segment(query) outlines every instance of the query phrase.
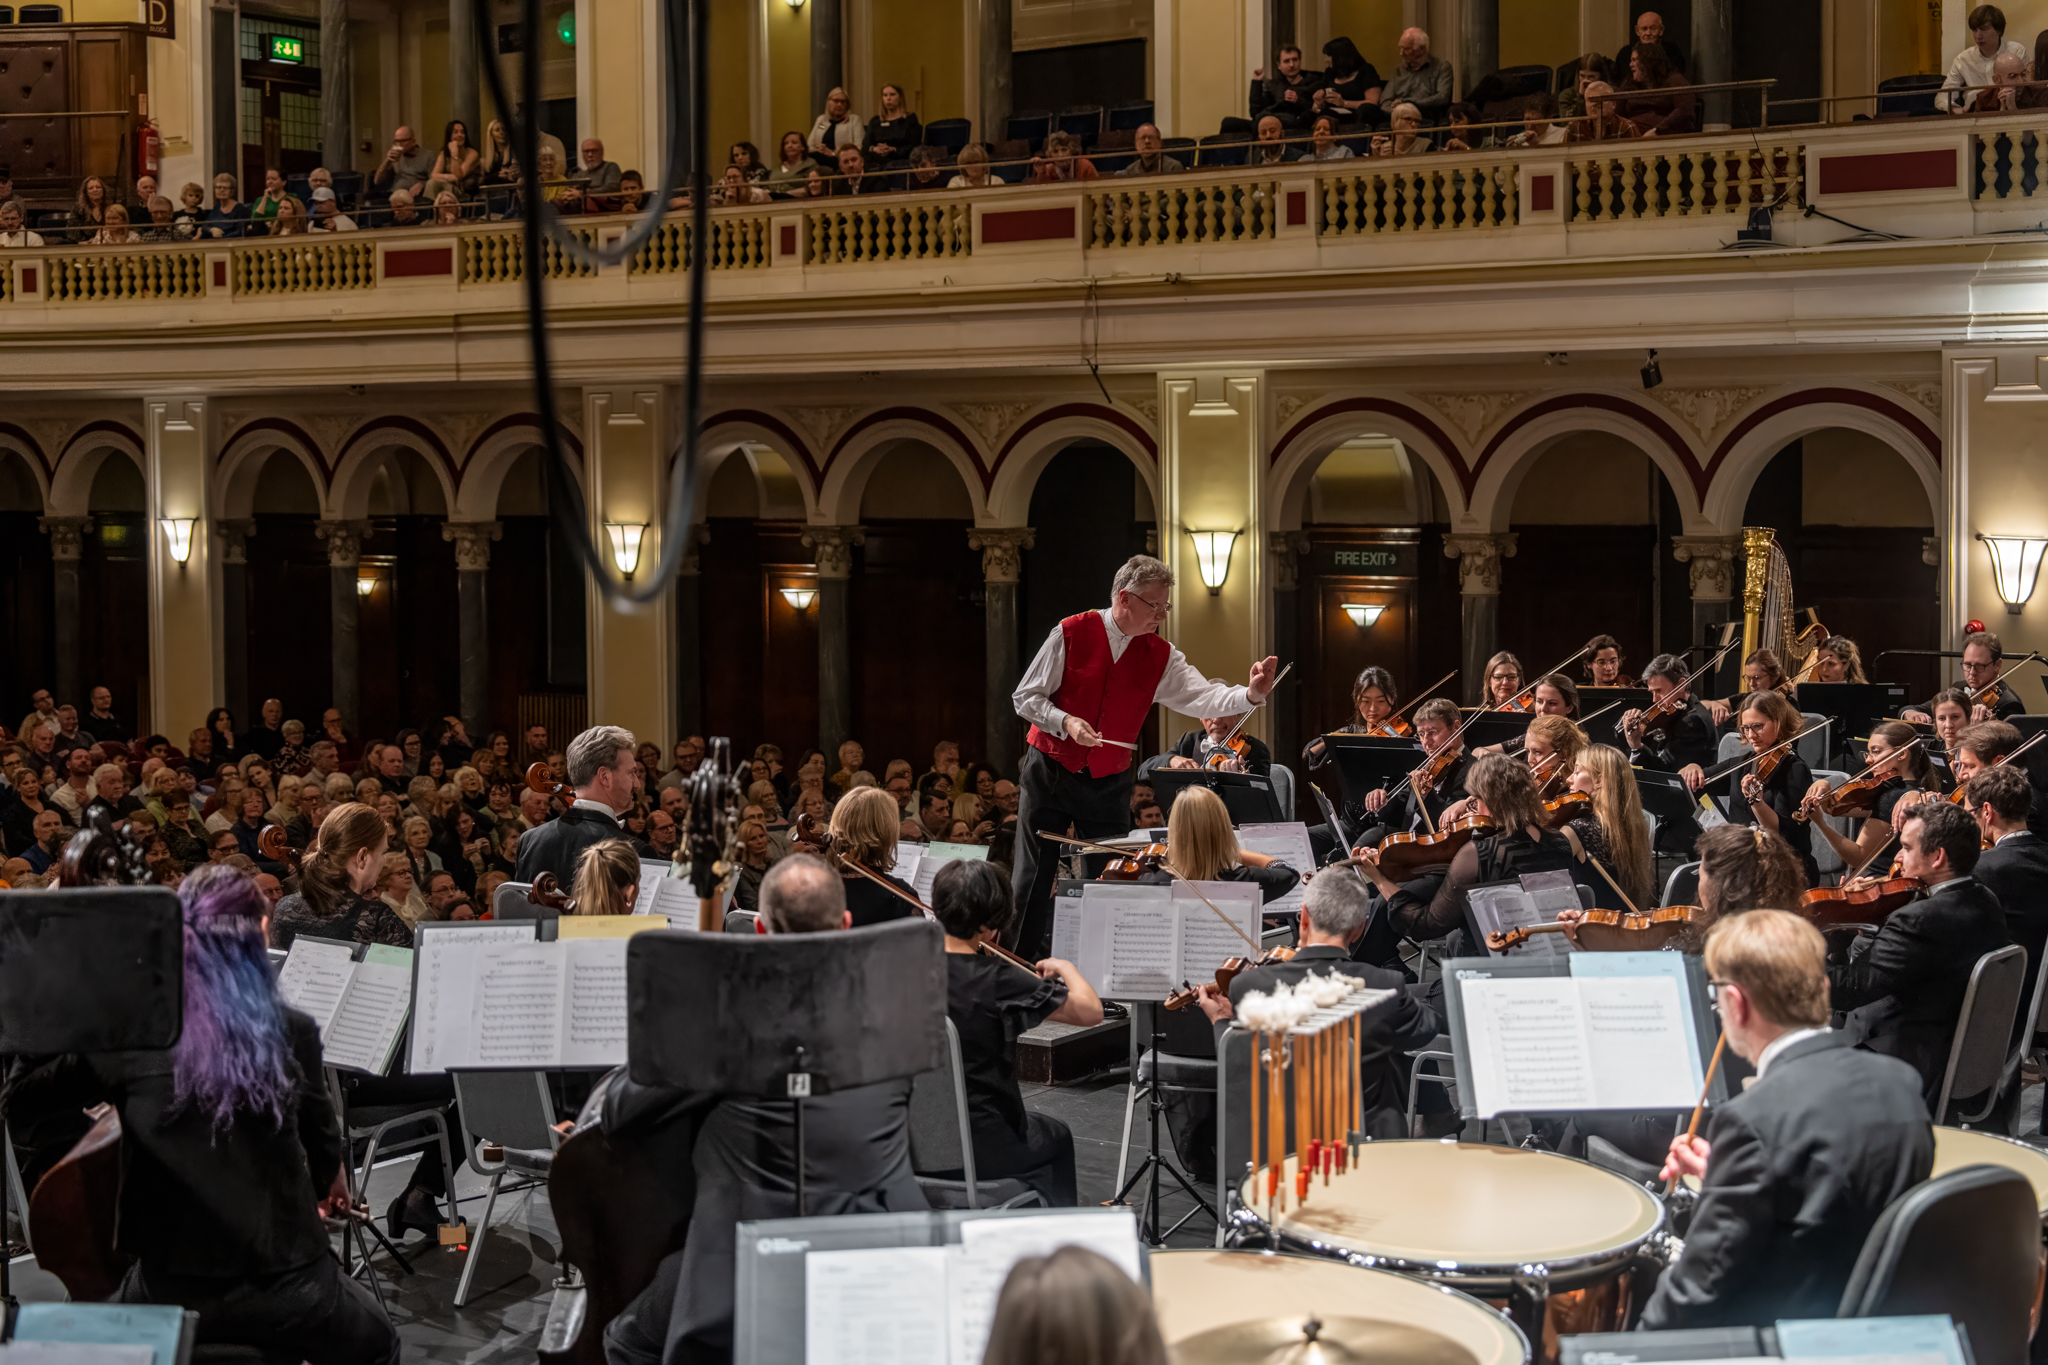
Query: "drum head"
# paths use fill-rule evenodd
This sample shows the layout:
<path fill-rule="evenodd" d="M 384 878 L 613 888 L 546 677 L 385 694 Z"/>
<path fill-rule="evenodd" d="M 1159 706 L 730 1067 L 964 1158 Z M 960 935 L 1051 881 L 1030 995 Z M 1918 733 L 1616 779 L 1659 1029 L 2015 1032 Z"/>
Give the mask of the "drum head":
<path fill-rule="evenodd" d="M 1552 1154 L 1486 1145 L 1420 1140 L 1363 1143 L 1357 1164 L 1325 1186 L 1317 1179 L 1305 1205 L 1289 1204 L 1278 1216 L 1278 1231 L 1330 1248 L 1407 1262 L 1424 1274 L 1435 1268 L 1475 1271 L 1533 1263 L 1553 1264 L 1616 1254 L 1635 1246 L 1662 1224 L 1661 1204 L 1640 1186 L 1590 1164 Z M 1249 1181 L 1243 1191 L 1247 1207 L 1263 1214 L 1264 1198 L 1253 1200 Z M 1281 1188 L 1293 1190 L 1292 1164 Z"/>
<path fill-rule="evenodd" d="M 1933 1130 L 1935 1142 L 1932 1176 L 1938 1176 L 1967 1165 L 1990 1164 L 2010 1168 L 2024 1175 L 2032 1184 L 2039 1209 L 2048 1217 L 2048 1152 L 2003 1136 L 1937 1125 Z"/>
<path fill-rule="evenodd" d="M 1228 1360 L 1242 1362 L 1343 1361 L 1364 1342 L 1373 1348 L 1363 1358 L 1392 1365 L 1525 1365 L 1530 1357 L 1525 1338 L 1506 1318 L 1473 1298 L 1421 1281 L 1329 1260 L 1238 1251 L 1189 1250 L 1152 1253 L 1148 1262 L 1156 1314 L 1169 1354 L 1183 1365 Z M 1321 1323 L 1322 1356 L 1303 1352 L 1302 1324 L 1312 1318 Z"/>

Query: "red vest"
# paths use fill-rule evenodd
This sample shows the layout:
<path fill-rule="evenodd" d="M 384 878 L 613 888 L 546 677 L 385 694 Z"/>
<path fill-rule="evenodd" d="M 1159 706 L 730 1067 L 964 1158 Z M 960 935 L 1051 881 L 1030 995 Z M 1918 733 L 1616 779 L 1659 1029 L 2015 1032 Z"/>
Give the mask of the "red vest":
<path fill-rule="evenodd" d="M 1089 611 L 1065 618 L 1060 624 L 1066 654 L 1063 677 L 1051 700 L 1059 710 L 1088 722 L 1105 739 L 1135 742 L 1150 711 L 1172 648 L 1155 633 L 1131 637 L 1120 659 L 1112 659 L 1107 631 L 1099 612 Z M 1112 743 L 1088 749 L 1063 735 L 1050 735 L 1033 724 L 1027 735 L 1028 742 L 1074 772 L 1093 777 L 1107 777 L 1130 767 L 1135 751 Z"/>

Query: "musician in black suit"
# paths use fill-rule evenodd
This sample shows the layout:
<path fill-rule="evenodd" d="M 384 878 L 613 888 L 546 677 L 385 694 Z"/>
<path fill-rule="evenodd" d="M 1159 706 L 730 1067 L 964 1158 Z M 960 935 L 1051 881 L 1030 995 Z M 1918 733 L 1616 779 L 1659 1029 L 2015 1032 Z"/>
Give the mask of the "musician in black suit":
<path fill-rule="evenodd" d="M 1159 768 L 1187 769 L 1205 767 L 1222 742 L 1239 723 L 1241 716 L 1202 717 L 1200 729 L 1184 732 L 1166 752 L 1148 759 L 1139 767 L 1140 780 Z M 1248 754 L 1241 766 L 1226 767 L 1225 771 L 1242 771 L 1261 776 L 1270 776 L 1272 761 L 1271 751 L 1264 741 L 1250 735 L 1240 734 L 1237 738 L 1247 745 Z M 1218 686 L 1228 686 L 1213 677 L 1210 682 Z"/>
<path fill-rule="evenodd" d="M 1850 1012 L 1849 1028 L 1859 1047 L 1907 1061 L 1921 1074 L 1925 1101 L 1931 1108 L 1937 1099 L 1971 971 L 1980 957 L 2012 942 L 1997 895 L 1972 875 L 1979 859 L 1980 835 L 1975 819 L 1947 801 L 1911 806 L 1900 831 L 1901 874 L 1921 880 L 1927 889 L 1890 916 L 1861 956 L 1828 968 L 1834 1008 Z"/>
<path fill-rule="evenodd" d="M 632 805 L 640 781 L 635 735 L 619 726 L 597 726 L 580 733 L 570 744 L 566 754 L 567 781 L 574 790 L 576 799 L 564 813 L 520 835 L 514 881 L 531 883 L 542 870 L 553 873 L 557 882 L 565 888 L 573 885 L 578 861 L 584 849 L 606 840 L 621 837 L 620 815 Z"/>
<path fill-rule="evenodd" d="M 1974 723 L 2006 719 L 2027 709 L 2011 683 L 1996 683 L 2003 668 L 2002 642 L 1996 633 L 1981 631 L 1966 636 L 1962 653 L 1965 694 L 1973 703 L 1969 719 Z M 1932 724 L 1935 710 L 1942 699 L 1939 695 L 1918 707 L 1902 710 L 1900 718 L 1911 723 Z"/>
<path fill-rule="evenodd" d="M 1992 842 L 1992 847 L 1981 852 L 1972 876 L 1996 896 L 2005 913 L 2008 935 L 2028 951 L 2027 988 L 2021 996 L 2020 1028 L 2026 1027 L 2025 1012 L 2032 1004 L 2032 984 L 2037 980 L 2048 930 L 2048 843 L 2027 828 L 2034 791 L 2024 772 L 2010 764 L 1983 769 L 1969 780 L 1966 801 L 1984 839 Z"/>
<path fill-rule="evenodd" d="M 1771 1323 L 1779 1319 L 1833 1317 L 1867 1234 L 1887 1206 L 1932 1173 L 1933 1135 L 1913 1070 L 1895 1059 L 1850 1049 L 1846 1036 L 1826 1029 L 1830 1008 L 1824 940 L 1810 924 L 1786 911 L 1756 910 L 1718 920 L 1706 939 L 1705 962 L 1729 1047 L 1756 1067 L 1756 1081 L 1711 1112 L 1705 1139 L 1674 1138 L 1664 1174 L 1698 1176 L 1704 1183 L 1682 1252 L 1645 1306 L 1640 1325 L 1653 1330 Z"/>
<path fill-rule="evenodd" d="M 1397 991 L 1394 1013 L 1369 1019 L 1361 1038 L 1361 1087 L 1364 1134 L 1371 1139 L 1403 1137 L 1408 1063 L 1404 1054 L 1428 1045 L 1445 1027 L 1443 1019 L 1399 973 L 1352 962 L 1351 951 L 1366 929 L 1371 903 L 1366 884 L 1350 870 L 1334 866 L 1313 879 L 1304 898 L 1300 930 L 1300 947 L 1292 961 L 1247 970 L 1232 980 L 1227 998 L 1216 992 L 1213 982 L 1204 987 L 1200 1005 L 1220 1038 L 1237 1005 L 1250 991 L 1271 991 L 1277 984 L 1294 984 L 1306 976 L 1339 973 L 1359 979 L 1369 988 Z"/>
<path fill-rule="evenodd" d="M 1629 747 L 1631 765 L 1677 774 L 1690 766 L 1703 769 L 1714 764 L 1717 753 L 1715 726 L 1709 711 L 1691 694 L 1687 680 L 1689 672 L 1680 657 L 1666 653 L 1655 656 L 1645 668 L 1642 684 L 1652 695 L 1653 703 L 1661 703 L 1675 694 L 1677 714 L 1647 725 L 1643 711 L 1631 710 L 1623 714 L 1621 732 Z"/>
<path fill-rule="evenodd" d="M 1447 807 L 1466 798 L 1466 782 L 1474 757 L 1454 738 L 1463 720 L 1455 703 L 1445 698 L 1431 698 L 1414 712 L 1413 728 L 1426 760 L 1415 771 L 1422 774 L 1449 747 L 1453 756 L 1447 767 L 1430 782 L 1417 778 L 1390 789 L 1381 788 L 1367 794 L 1360 804 L 1360 812 L 1355 818 L 1378 822 L 1359 836 L 1360 845 L 1374 844 L 1387 833 L 1421 831 L 1439 821 Z M 1422 810 L 1428 810 L 1428 822 L 1423 819 Z"/>

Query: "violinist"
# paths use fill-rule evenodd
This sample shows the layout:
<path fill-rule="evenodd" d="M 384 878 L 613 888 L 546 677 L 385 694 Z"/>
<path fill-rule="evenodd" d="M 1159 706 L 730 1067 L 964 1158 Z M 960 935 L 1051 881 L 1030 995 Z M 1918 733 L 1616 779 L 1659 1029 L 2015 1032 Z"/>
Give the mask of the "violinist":
<path fill-rule="evenodd" d="M 1722 798 L 1733 819 L 1746 811 L 1752 823 L 1785 836 L 1800 858 L 1809 885 L 1818 884 L 1818 871 L 1809 839 L 1793 837 L 1798 812 L 1813 783 L 1810 770 L 1793 746 L 1775 747 L 1796 737 L 1803 728 L 1803 717 L 1780 693 L 1767 691 L 1749 694 L 1738 714 L 1738 734 L 1761 759 L 1740 765 L 1719 780 L 1707 781 L 1704 773 L 1689 770 L 1683 774 L 1696 791 L 1707 791 Z"/>
<path fill-rule="evenodd" d="M 1353 716 L 1349 721 L 1330 733 L 1367 735 L 1391 738 L 1406 738 L 1414 733 L 1409 721 L 1394 714 L 1399 701 L 1398 691 L 1389 670 L 1376 665 L 1365 667 L 1355 678 L 1352 693 Z M 1326 748 L 1320 735 L 1305 747 L 1303 757 L 1308 766 L 1318 766 L 1324 759 Z"/>
<path fill-rule="evenodd" d="M 1932 742 L 1923 744 L 1934 767 L 1942 792 L 1946 794 L 1954 790 L 1957 780 L 1951 768 L 1950 760 L 1962 733 L 1970 724 L 1970 716 L 1974 703 L 1964 688 L 1948 688 L 1937 694 L 1931 704 L 1935 737 Z"/>
<path fill-rule="evenodd" d="M 1541 731 L 1552 741 L 1543 752 L 1549 754 L 1568 748 L 1567 761 L 1586 741 L 1586 735 L 1571 721 L 1577 710 L 1577 690 L 1569 681 L 1558 675 L 1550 675 L 1533 686 L 1531 697 L 1536 720 L 1550 719 L 1563 722 L 1562 728 L 1551 727 Z M 1525 757 L 1533 766 L 1542 755 L 1530 753 L 1529 747 L 1538 731 L 1533 720 L 1528 731 L 1501 744 L 1485 746 L 1474 750 L 1474 757 L 1494 753 Z M 1551 787 L 1545 792 L 1546 800 L 1562 791 L 1570 769 L 1568 760 L 1562 769 L 1547 771 L 1543 776 Z"/>
<path fill-rule="evenodd" d="M 1976 820 L 1985 845 L 1972 875 L 1995 894 L 2005 911 L 2008 933 L 2029 952 L 2027 981 L 2038 980 L 2044 942 L 2048 940 L 2048 843 L 2032 832 L 2027 823 L 2034 797 L 2027 775 L 2013 764 L 1987 768 L 1969 780 L 1966 804 Z M 2020 1036 L 2032 1031 L 2023 1003 Z"/>
<path fill-rule="evenodd" d="M 639 891 L 640 859 L 629 841 L 613 838 L 592 846 L 584 851 L 580 857 L 573 889 L 574 915 L 628 915 L 633 913 Z"/>
<path fill-rule="evenodd" d="M 1227 810 L 1221 798 L 1205 787 L 1188 787 L 1176 799 L 1168 816 L 1167 861 L 1180 878 L 1193 881 L 1253 882 L 1260 887 L 1262 904 L 1288 894 L 1301 879 L 1299 872 L 1281 860 L 1240 847 Z M 1166 885 L 1177 879 L 1164 869 L 1145 873 L 1137 879 L 1141 884 Z"/>
<path fill-rule="evenodd" d="M 1007 961 L 978 951 L 976 941 L 995 942 L 1012 913 L 1013 899 L 1007 878 L 998 867 L 985 861 L 954 860 L 941 869 L 931 885 L 932 909 L 945 933 L 949 1015 L 958 1033 L 977 1179 L 1012 1177 L 1037 1190 L 1050 1207 L 1075 1207 L 1079 1200 L 1071 1129 L 1055 1117 L 1027 1110 L 1018 1085 L 1016 1052 L 1019 1035 L 1045 1021 L 1088 1028 L 1103 1021 L 1103 1009 L 1094 990 L 1069 961 L 1049 958 L 1037 963 L 1035 976 Z M 949 1178 L 954 1172 L 933 1171 L 935 1177 Z"/>
<path fill-rule="evenodd" d="M 1864 821 L 1854 841 L 1841 834 L 1828 819 L 1822 818 L 1816 804 L 1833 789 L 1825 779 L 1814 780 L 1802 805 L 1817 829 L 1851 870 L 1875 861 L 1895 836 L 1894 810 L 1910 790 L 1930 792 L 1936 789 L 1931 765 L 1919 745 L 1911 745 L 1917 734 L 1910 725 L 1892 720 L 1874 726 L 1865 755 L 1871 770 L 1867 780 L 1875 784 L 1871 814 Z"/>
<path fill-rule="evenodd" d="M 1571 721 L 1560 715 L 1538 715 L 1532 719 L 1524 737 L 1519 758 L 1527 763 L 1537 784 L 1540 797 L 1546 801 L 1565 793 L 1580 752 L 1586 747 L 1587 737 Z M 1444 811 L 1445 820 L 1455 820 L 1468 813 L 1466 803 L 1455 803 Z M 1501 745 L 1475 751 L 1475 758 L 1501 752 Z"/>
<path fill-rule="evenodd" d="M 1201 718 L 1199 729 L 1184 732 L 1167 752 L 1141 766 L 1141 775 L 1156 767 L 1176 769 L 1196 769 L 1210 767 L 1216 755 L 1224 754 L 1222 771 L 1251 773 L 1270 777 L 1272 761 L 1269 746 L 1255 736 L 1239 732 L 1226 749 L 1224 742 L 1242 719 L 1237 715 Z M 1209 683 L 1218 689 L 1231 690 L 1222 680 L 1211 678 Z"/>
<path fill-rule="evenodd" d="M 1517 656 L 1507 651 L 1500 651 L 1489 659 L 1485 672 L 1486 695 L 1483 702 L 1486 709 L 1530 711 L 1534 708 L 1524 690 L 1523 669 Z"/>
<path fill-rule="evenodd" d="M 1620 647 L 1614 636 L 1599 633 L 1588 641 L 1583 669 L 1588 686 L 1602 688 L 1625 688 L 1637 686 L 1635 680 L 1625 673 L 1623 666 L 1625 661 Z"/>
<path fill-rule="evenodd" d="M 1767 648 L 1758 648 L 1745 659 L 1742 667 L 1743 691 L 1724 699 L 1710 699 L 1703 703 L 1720 734 L 1733 733 L 1732 722 L 1745 697 L 1755 692 L 1776 691 L 1790 698 L 1792 689 L 1777 655 Z"/>
<path fill-rule="evenodd" d="M 1579 751 L 1569 773 L 1569 791 L 1591 797 L 1591 811 L 1566 823 L 1588 855 L 1599 860 L 1637 909 L 1650 906 L 1654 896 L 1652 858 L 1646 821 L 1633 771 L 1622 752 L 1607 745 L 1586 745 Z M 1597 873 L 1590 882 L 1599 908 L 1624 910 L 1628 908 Z"/>
<path fill-rule="evenodd" d="M 1980 773 L 2002 764 L 2005 758 L 2019 748 L 2023 738 L 2015 727 L 2003 721 L 1988 721 L 1968 726 L 1959 733 L 1949 751 L 1949 764 L 1956 787 L 1965 786 Z M 1894 822 L 1902 818 L 1905 807 L 1934 800 L 1932 792 L 1911 791 L 1901 798 L 1894 812 Z"/>
<path fill-rule="evenodd" d="M 1549 674 L 1537 680 L 1530 694 L 1531 710 L 1540 715 L 1560 716 L 1576 720 L 1579 714 L 1580 702 L 1576 685 L 1562 674 Z"/>
<path fill-rule="evenodd" d="M 1998 682 L 2003 656 L 1999 635 L 1986 631 L 1969 634 L 1964 642 L 1962 668 L 1964 685 L 1972 707 L 1970 716 L 1972 723 L 2000 720 L 2025 711 L 2025 705 L 2009 682 Z M 1938 697 L 1922 706 L 1901 711 L 1901 719 L 1918 724 L 1932 724 L 1934 707 L 1940 702 Z"/>
<path fill-rule="evenodd" d="M 1668 653 L 1655 656 L 1644 670 L 1643 685 L 1652 695 L 1653 709 L 1666 712 L 1653 721 L 1644 710 L 1631 709 L 1622 716 L 1622 734 L 1629 747 L 1631 764 L 1671 773 L 1702 770 L 1714 762 L 1717 748 L 1712 717 L 1690 694 L 1688 671 L 1680 657 Z"/>
<path fill-rule="evenodd" d="M 1808 885 L 1802 865 L 1791 845 L 1777 833 L 1731 823 L 1700 834 L 1696 849 L 1699 864 L 1696 894 L 1702 907 L 1715 917 L 1761 908 L 1797 911 Z"/>
<path fill-rule="evenodd" d="M 1379 819 L 1380 825 L 1361 836 L 1361 843 L 1377 842 L 1377 836 L 1387 831 L 1408 831 L 1423 825 L 1422 811 L 1427 808 L 1431 822 L 1441 823 L 1444 809 L 1466 795 L 1466 777 L 1473 760 L 1453 738 L 1462 719 L 1457 705 L 1447 698 L 1433 698 L 1422 703 L 1414 713 L 1414 732 L 1428 760 L 1392 795 L 1383 787 L 1367 794 L 1361 802 L 1363 814 Z"/>
<path fill-rule="evenodd" d="M 895 799 L 881 788 L 864 786 L 851 789 L 832 811 L 829 828 L 839 854 L 881 875 L 907 893 L 913 888 L 887 872 L 895 863 L 902 820 Z M 846 903 L 854 928 L 917 915 L 918 911 L 902 897 L 851 870 L 841 870 Z"/>
<path fill-rule="evenodd" d="M 1386 899 L 1392 929 L 1417 941 L 1440 937 L 1466 924 L 1466 890 L 1475 885 L 1514 878 L 1523 874 L 1573 868 L 1584 856 L 1574 834 L 1544 829 L 1542 804 L 1529 766 L 1506 756 L 1490 755 L 1474 762 L 1467 782 L 1471 812 L 1491 820 L 1493 827 L 1460 847 L 1442 880 L 1430 874 L 1403 885 L 1393 883 L 1379 867 L 1374 852 L 1366 847 L 1354 851 L 1360 869 Z"/>

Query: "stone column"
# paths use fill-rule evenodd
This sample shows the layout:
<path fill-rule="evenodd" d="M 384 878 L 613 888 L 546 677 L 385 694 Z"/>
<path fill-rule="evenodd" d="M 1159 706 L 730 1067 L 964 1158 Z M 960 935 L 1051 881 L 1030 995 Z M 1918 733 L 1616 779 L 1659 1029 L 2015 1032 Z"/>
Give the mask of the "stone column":
<path fill-rule="evenodd" d="M 1299 556 L 1308 553 L 1309 536 L 1299 531 L 1277 533 L 1273 550 L 1273 649 L 1283 666 L 1300 658 L 1298 621 Z M 1291 673 L 1280 684 L 1271 700 L 1275 761 L 1295 767 L 1299 739 L 1298 673 Z"/>
<path fill-rule="evenodd" d="M 54 576 L 55 693 L 58 703 L 76 705 L 82 715 L 88 708 L 88 701 L 81 689 L 80 664 L 80 565 L 84 535 L 93 528 L 90 516 L 67 517 L 47 516 L 39 518 L 39 527 L 50 537 Z"/>
<path fill-rule="evenodd" d="M 984 575 L 985 645 L 985 731 L 983 760 L 1013 774 L 1021 758 L 1022 724 L 1011 703 L 1021 672 L 1017 594 L 1021 568 L 1021 552 L 1035 544 L 1034 528 L 975 529 L 969 532 L 970 548 L 981 550 Z"/>
<path fill-rule="evenodd" d="M 811 526 L 801 535 L 802 544 L 813 548 L 819 584 L 819 747 L 829 755 L 854 732 L 850 653 L 849 592 L 853 548 L 865 543 L 864 526 Z"/>
<path fill-rule="evenodd" d="M 990 142 L 1001 140 L 1006 120 L 1012 109 L 1013 75 L 1013 0 L 979 0 L 977 15 L 979 31 L 979 96 L 981 125 L 975 132 L 980 140 Z"/>
<path fill-rule="evenodd" d="M 320 0 L 321 79 L 320 106 L 322 164 L 337 175 L 356 168 L 356 152 L 352 110 L 353 85 L 347 0 Z M 453 112 L 468 121 L 472 145 L 481 145 L 481 134 L 474 121 L 476 102 L 476 53 L 469 7 L 460 0 L 450 0 L 450 75 L 458 66 L 458 54 L 466 54 L 469 78 L 467 103 L 462 101 L 461 86 L 451 86 Z M 432 145 L 434 133 L 418 129 L 423 144 Z M 233 81 L 239 87 L 239 63 Z"/>
<path fill-rule="evenodd" d="M 469 133 L 469 145 L 479 147 L 486 146 L 484 131 L 478 122 L 479 101 L 479 58 L 474 19 L 475 9 L 471 0 L 448 0 L 448 59 L 447 86 L 449 117 L 462 120 Z M 323 22 L 325 5 L 334 0 L 323 0 Z M 325 98 L 325 86 L 323 81 L 323 102 Z"/>
<path fill-rule="evenodd" d="M 210 500 L 213 466 L 206 401 L 199 399 L 153 399 L 144 402 L 147 561 L 150 585 L 150 695 L 147 721 L 138 715 L 138 732 L 183 736 L 223 697 L 223 654 Z M 164 519 L 190 519 L 194 522 L 186 562 L 176 561 L 160 522 Z"/>
<path fill-rule="evenodd" d="M 489 663 L 486 584 L 491 542 L 502 538 L 502 523 L 494 522 L 446 522 L 442 528 L 442 539 L 455 544 L 458 575 L 459 653 L 459 706 L 465 727 L 472 736 L 488 734 L 488 695 Z"/>
<path fill-rule="evenodd" d="M 222 543 L 221 583 L 223 634 L 224 703 L 240 725 L 253 726 L 256 720 L 250 703 L 248 646 L 249 636 L 248 587 L 249 583 L 246 556 L 246 538 L 257 530 L 254 518 L 220 520 L 215 524 Z"/>
<path fill-rule="evenodd" d="M 208 161 L 200 177 L 210 189 L 212 177 L 219 172 L 233 173 L 240 185 L 242 173 L 241 154 L 242 141 L 239 126 L 241 75 L 237 9 L 231 5 L 223 7 L 201 7 L 207 29 L 208 63 L 207 105 L 208 111 Z M 200 724 L 204 712 L 186 728 Z M 261 194 L 260 181 L 254 192 Z M 246 195 L 250 187 L 242 186 Z"/>
<path fill-rule="evenodd" d="M 811 88 L 810 114 L 814 117 L 825 110 L 826 97 L 830 90 L 844 84 L 842 0 L 810 0 Z M 1007 13 L 1008 3 L 1004 0 L 1004 8 Z M 982 138 L 989 140 L 985 130 Z"/>
<path fill-rule="evenodd" d="M 1444 554 L 1458 560 L 1462 605 L 1463 647 L 1461 657 L 1461 675 L 1467 704 L 1478 704 L 1484 697 L 1486 663 L 1498 649 L 1498 607 L 1502 559 L 1515 556 L 1517 537 L 1514 532 L 1493 534 L 1447 534 L 1444 539 Z"/>
<path fill-rule="evenodd" d="M 676 648 L 671 636 L 673 614 L 664 597 L 673 582 L 654 583 L 662 553 L 673 404 L 668 390 L 650 387 L 585 390 L 585 464 L 587 487 L 587 533 L 605 566 L 603 581 L 586 574 L 589 723 L 619 725 L 668 752 L 674 741 Z M 631 588 L 660 587 L 665 595 L 640 605 L 612 598 L 605 589 L 620 582 L 605 522 L 645 526 Z"/>
<path fill-rule="evenodd" d="M 1732 0 L 1693 0 L 1691 37 L 1693 58 L 1692 79 L 1698 84 L 1724 83 L 1733 79 L 1732 54 Z M 1731 126 L 1732 98 L 1736 92 L 1720 91 L 1702 95 L 1703 106 L 1700 113 L 1704 131 L 1724 131 Z M 1741 92 L 1744 100 L 1754 100 L 1753 92 Z"/>
<path fill-rule="evenodd" d="M 708 525 L 699 523 L 691 527 L 688 543 L 680 560 L 675 588 L 675 627 L 678 646 L 677 711 L 677 735 L 682 736 L 704 733 L 702 651 L 702 582 L 698 546 L 709 542 Z"/>
<path fill-rule="evenodd" d="M 1689 647 L 1703 643 L 1709 625 L 1739 618 L 1733 591 L 1733 565 L 1741 552 L 1741 536 L 1680 536 L 1672 538 L 1674 559 L 1689 566 L 1692 603 L 1691 633 L 1687 641 Z M 1691 689 L 1695 696 L 1724 696 L 1735 690 L 1732 680 L 1739 679 L 1742 660 L 1733 653 L 1716 673 Z M 1689 668 L 1705 659 L 1694 656 Z M 1721 680 L 1730 680 L 1730 686 L 1720 687 Z"/>
<path fill-rule="evenodd" d="M 1484 77 L 1500 68 L 1499 17 L 1500 0 L 1463 0 L 1459 35 L 1457 72 L 1461 95 L 1468 95 Z"/>
<path fill-rule="evenodd" d="M 331 648 L 331 705 L 341 713 L 343 727 L 354 731 L 359 724 L 360 690 L 358 633 L 359 614 L 358 573 L 362 542 L 374 529 L 369 521 L 321 521 L 316 528 L 317 535 L 327 543 L 330 570 Z"/>

